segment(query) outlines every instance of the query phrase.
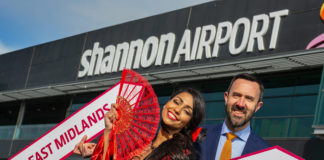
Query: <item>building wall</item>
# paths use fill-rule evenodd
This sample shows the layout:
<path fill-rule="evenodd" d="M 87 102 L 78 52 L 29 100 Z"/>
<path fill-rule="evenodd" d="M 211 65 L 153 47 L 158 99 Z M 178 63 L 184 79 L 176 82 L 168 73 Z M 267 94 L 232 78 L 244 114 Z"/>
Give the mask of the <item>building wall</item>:
<path fill-rule="evenodd" d="M 141 73 L 149 73 L 196 66 L 205 66 L 251 59 L 264 56 L 284 55 L 293 51 L 305 50 L 309 42 L 324 31 L 322 22 L 319 18 L 319 11 L 322 1 L 318 0 L 302 0 L 297 3 L 293 0 L 225 0 L 211 2 L 167 13 L 141 19 L 81 34 L 13 52 L 9 54 L 0 55 L 0 88 L 1 92 L 22 89 L 31 88 L 76 82 L 83 82 L 120 76 L 120 71 L 125 67 L 133 69 Z M 258 68 L 248 68 L 253 71 Z"/>
<path fill-rule="evenodd" d="M 307 45 L 312 39 L 324 32 L 323 23 L 318 16 L 322 0 L 304 0 L 296 2 L 295 0 L 223 0 L 203 4 L 122 24 L 93 31 L 9 53 L 0 56 L 0 93 L 17 91 L 31 88 L 48 87 L 60 84 L 62 85 L 77 82 L 89 82 L 110 77 L 120 77 L 120 71 L 129 61 L 133 64 L 129 67 L 143 74 L 175 69 L 184 69 L 195 66 L 206 66 L 218 64 L 233 63 L 260 57 L 268 57 L 284 55 L 294 52 L 298 53 L 304 52 Z M 319 159 L 324 156 L 318 148 L 324 145 L 322 140 L 314 136 L 312 126 L 316 113 L 315 108 L 321 81 L 323 61 L 314 65 L 291 68 L 284 66 L 276 66 L 279 71 L 272 71 L 260 73 L 252 66 L 247 66 L 245 70 L 253 73 L 262 79 L 265 85 L 264 105 L 251 121 L 252 128 L 272 145 L 279 145 L 307 159 Z M 39 98 L 29 98 L 4 102 L 0 102 L 0 158 L 8 158 L 16 153 L 101 93 L 100 91 Z M 165 104 L 174 88 L 182 86 L 193 86 L 203 93 L 207 107 L 206 116 L 202 124 L 212 124 L 221 123 L 225 116 L 223 95 L 230 81 L 230 74 L 236 74 L 238 70 L 226 71 L 229 75 L 205 80 L 193 81 L 167 82 L 154 86 L 161 106 Z M 222 38 L 230 29 L 221 29 L 222 25 L 229 24 L 234 25 L 242 22 L 236 33 L 231 31 L 231 37 L 221 43 L 217 38 Z M 250 39 L 253 24 L 256 32 L 263 28 L 267 28 L 262 36 L 262 40 Z M 276 19 L 273 14 L 279 11 L 290 13 Z M 174 37 L 174 42 L 167 40 L 165 44 L 161 43 L 164 36 Z M 276 45 L 272 46 L 273 33 L 277 33 Z M 138 57 L 142 59 L 128 61 L 128 57 Z M 133 55 L 131 49 L 144 51 Z M 139 47 L 131 48 L 136 40 Z M 145 42 L 150 46 L 145 52 Z M 159 59 L 159 49 L 164 51 Z M 230 48 L 235 48 L 237 52 L 233 52 Z M 168 63 L 168 52 L 171 59 Z M 168 47 L 173 48 L 169 53 Z M 140 63 L 136 69 L 136 62 Z M 208 73 L 200 75 L 208 76 Z M 236 48 L 241 45 L 241 49 Z"/>

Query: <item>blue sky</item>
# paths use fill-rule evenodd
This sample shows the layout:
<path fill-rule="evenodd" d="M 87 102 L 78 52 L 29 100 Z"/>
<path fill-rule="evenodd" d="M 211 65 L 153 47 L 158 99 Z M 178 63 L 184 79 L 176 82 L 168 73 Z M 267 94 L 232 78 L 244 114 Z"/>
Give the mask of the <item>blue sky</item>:
<path fill-rule="evenodd" d="M 190 6 L 207 2 L 211 0 L 134 0 L 0 0 L 0 54 L 48 42 L 67 37 L 86 32 L 138 19 Z"/>

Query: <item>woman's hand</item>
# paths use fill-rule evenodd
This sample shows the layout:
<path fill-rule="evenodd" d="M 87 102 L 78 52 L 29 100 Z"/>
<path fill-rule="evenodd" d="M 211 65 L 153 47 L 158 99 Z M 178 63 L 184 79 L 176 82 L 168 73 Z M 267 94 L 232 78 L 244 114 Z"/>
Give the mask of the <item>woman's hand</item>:
<path fill-rule="evenodd" d="M 96 146 L 96 144 L 94 143 L 85 143 L 86 139 L 87 139 L 87 135 L 85 135 L 78 144 L 76 144 L 73 152 L 76 154 L 80 155 L 85 158 L 91 156 L 93 153 Z"/>
<path fill-rule="evenodd" d="M 108 143 L 105 143 L 105 148 L 107 148 L 109 143 L 108 136 L 112 128 L 113 124 L 116 120 L 118 117 L 117 107 L 116 104 L 112 104 L 111 108 L 109 112 L 105 113 L 104 117 L 105 127 L 104 138 L 105 136 L 105 142 L 108 142 Z M 85 158 L 86 157 L 88 157 L 92 155 L 96 146 L 96 144 L 94 143 L 85 143 L 86 139 L 87 139 L 87 135 L 85 135 L 78 144 L 76 144 L 73 152 L 76 154 L 80 155 Z"/>
<path fill-rule="evenodd" d="M 111 130 L 114 122 L 115 122 L 118 117 L 117 107 L 116 104 L 112 104 L 111 107 L 110 111 L 106 113 L 105 113 L 104 117 L 105 127 L 105 131 L 108 131 L 110 133 Z"/>

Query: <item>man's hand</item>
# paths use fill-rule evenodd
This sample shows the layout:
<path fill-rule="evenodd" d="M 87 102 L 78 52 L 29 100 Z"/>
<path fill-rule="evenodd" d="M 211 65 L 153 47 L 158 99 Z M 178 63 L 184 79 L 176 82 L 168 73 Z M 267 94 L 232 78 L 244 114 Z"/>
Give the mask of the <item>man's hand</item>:
<path fill-rule="evenodd" d="M 91 156 L 93 153 L 96 146 L 96 144 L 94 143 L 85 143 L 86 139 L 87 139 L 87 135 L 85 135 L 78 144 L 76 144 L 73 152 L 76 154 L 80 155 L 85 158 Z"/>

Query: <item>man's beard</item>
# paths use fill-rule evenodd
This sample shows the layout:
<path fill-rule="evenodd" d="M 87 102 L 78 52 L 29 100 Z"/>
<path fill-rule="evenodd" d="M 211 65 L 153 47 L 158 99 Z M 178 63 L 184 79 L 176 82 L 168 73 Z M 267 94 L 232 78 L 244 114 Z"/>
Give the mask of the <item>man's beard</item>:
<path fill-rule="evenodd" d="M 245 107 L 239 107 L 236 105 L 230 108 L 230 110 L 226 109 L 228 108 L 227 105 L 229 104 L 225 104 L 226 117 L 228 121 L 231 126 L 231 127 L 236 128 L 242 127 L 243 126 L 249 122 L 252 118 L 255 112 L 256 106 L 253 111 L 250 111 L 251 112 L 249 115 L 249 110 L 248 112 Z M 235 122 L 232 118 L 230 112 L 234 111 L 234 109 L 239 110 L 244 113 L 247 117 L 243 117 L 244 119 L 245 120 L 240 120 Z"/>

